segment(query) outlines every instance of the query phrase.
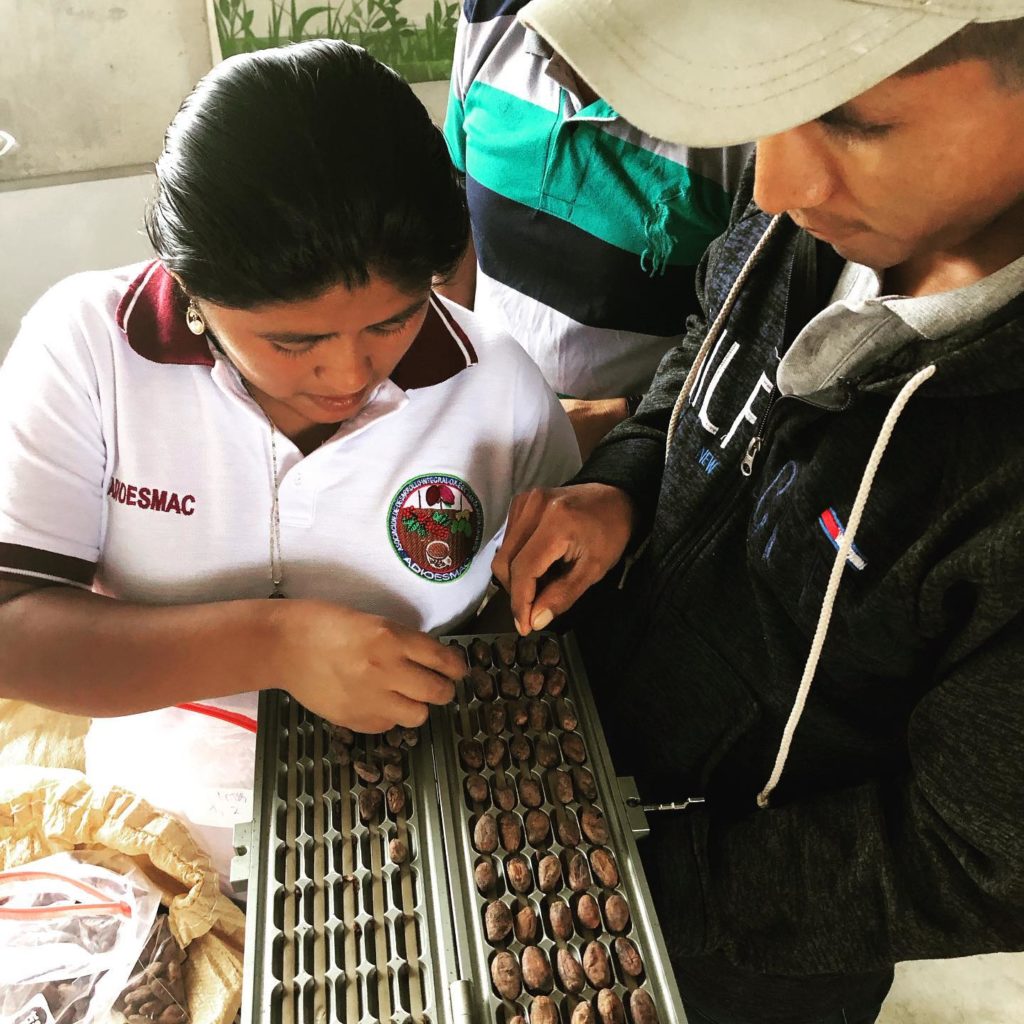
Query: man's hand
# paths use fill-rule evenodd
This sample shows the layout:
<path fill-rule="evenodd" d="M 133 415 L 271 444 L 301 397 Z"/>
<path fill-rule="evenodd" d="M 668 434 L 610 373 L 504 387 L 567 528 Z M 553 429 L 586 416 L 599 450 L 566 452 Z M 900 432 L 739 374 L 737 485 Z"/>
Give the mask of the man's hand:
<path fill-rule="evenodd" d="M 613 398 L 588 401 L 567 398 L 561 399 L 561 403 L 569 418 L 575 432 L 582 459 L 584 463 L 592 451 L 612 428 L 628 417 L 627 400 L 623 398 Z"/>
<path fill-rule="evenodd" d="M 622 489 L 603 484 L 591 483 L 553 489 L 536 489 L 516 496 L 511 504 L 505 538 L 492 563 L 492 572 L 509 592 L 517 630 L 522 634 L 545 628 L 555 616 L 565 612 L 592 585 L 599 580 L 620 560 L 632 533 L 634 511 L 631 499 Z"/>

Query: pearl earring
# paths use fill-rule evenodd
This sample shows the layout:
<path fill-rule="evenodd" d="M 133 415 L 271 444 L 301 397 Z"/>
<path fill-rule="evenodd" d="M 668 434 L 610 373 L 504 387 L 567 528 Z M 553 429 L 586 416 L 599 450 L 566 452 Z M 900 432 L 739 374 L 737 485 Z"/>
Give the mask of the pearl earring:
<path fill-rule="evenodd" d="M 186 323 L 189 330 L 195 335 L 203 335 L 206 331 L 206 324 L 204 319 L 195 304 L 194 300 L 190 300 L 186 313 Z"/>

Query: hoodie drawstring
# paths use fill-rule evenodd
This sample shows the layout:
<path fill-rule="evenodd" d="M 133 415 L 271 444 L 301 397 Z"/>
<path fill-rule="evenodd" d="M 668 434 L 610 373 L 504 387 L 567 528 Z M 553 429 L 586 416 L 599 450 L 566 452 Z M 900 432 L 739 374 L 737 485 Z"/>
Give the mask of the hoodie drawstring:
<path fill-rule="evenodd" d="M 763 809 L 767 807 L 769 797 L 780 781 L 790 750 L 793 737 L 803 712 L 827 634 L 843 571 L 854 545 L 855 536 L 868 500 L 877 470 L 897 422 L 905 407 L 917 389 L 935 373 L 935 365 L 930 365 L 920 370 L 904 385 L 887 414 L 873 448 L 859 486 L 844 534 L 835 557 L 810 650 L 795 700 L 785 727 L 772 773 L 764 788 L 757 796 L 757 806 Z"/>

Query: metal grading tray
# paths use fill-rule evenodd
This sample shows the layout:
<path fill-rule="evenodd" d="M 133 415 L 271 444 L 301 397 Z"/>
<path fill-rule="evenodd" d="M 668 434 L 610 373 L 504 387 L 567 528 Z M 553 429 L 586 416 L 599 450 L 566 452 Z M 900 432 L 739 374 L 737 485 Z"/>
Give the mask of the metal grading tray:
<path fill-rule="evenodd" d="M 390 768 L 392 780 L 400 771 L 406 795 L 404 811 L 394 815 L 386 806 L 367 824 L 361 820 L 358 799 L 371 785 L 355 774 L 355 760 L 373 762 L 382 737 L 356 737 L 354 748 L 339 751 L 332 727 L 280 692 L 264 693 L 260 702 L 253 823 L 237 828 L 232 880 L 248 889 L 242 1024 L 366 1024 L 374 1020 L 402 1024 L 510 1024 L 518 1014 L 531 1019 L 538 996 L 552 999 L 559 1024 L 567 1024 L 580 1002 L 598 1006 L 598 988 L 609 988 L 621 1001 L 627 1024 L 640 1024 L 630 1005 L 638 988 L 651 996 L 661 1024 L 684 1023 L 685 1019 L 634 838 L 647 831 L 629 780 L 616 779 L 574 638 L 536 634 L 557 641 L 565 691 L 512 698 L 513 681 L 535 666 L 550 675 L 557 666 L 500 665 L 494 634 L 445 637 L 468 651 L 475 640 L 485 643 L 493 656 L 492 666 L 477 665 L 477 687 L 469 675 L 458 684 L 454 703 L 434 709 L 415 746 L 402 748 L 400 765 Z M 500 816 L 501 786 L 536 778 L 531 808 L 518 799 L 505 813 L 522 821 L 530 808 L 549 816 L 551 830 L 533 846 L 522 828 L 508 849 L 499 828 L 495 849 L 482 853 L 474 847 L 474 828 L 481 815 Z M 520 964 L 527 945 L 539 950 L 528 955 L 550 967 L 550 980 L 502 998 L 492 982 L 491 963 L 502 952 Z M 558 800 L 551 772 L 572 769 L 563 740 L 568 730 L 582 738 L 583 765 L 592 775 L 597 795 L 588 800 L 577 785 L 569 801 Z M 500 899 L 513 912 L 532 906 L 537 920 L 532 935 L 486 937 L 485 908 Z M 557 967 L 558 950 L 569 951 L 580 964 L 586 945 L 597 942 L 607 954 L 608 973 L 604 981 L 584 977 L 567 986 Z M 459 741 L 491 739 L 490 761 L 474 772 L 464 765 Z M 558 888 L 538 889 L 537 864 L 547 853 L 560 859 Z M 551 928 L 550 906 L 561 899 L 572 909 L 571 935 L 559 939 Z M 639 976 L 626 973 L 614 940 L 629 939 L 643 958 Z M 608 898 L 617 894 L 629 905 L 629 923 L 613 932 L 607 910 Z M 526 858 L 531 888 L 516 891 L 506 864 L 517 855 Z M 595 927 L 585 927 L 576 910 L 585 894 L 592 896 L 601 912 Z M 610 853 L 619 878 L 597 877 L 593 855 L 598 846 Z M 607 837 L 577 828 L 586 809 L 602 811 Z M 568 861 L 576 851 L 583 853 L 588 873 L 569 886 Z M 481 860 L 491 860 L 495 881 L 481 892 L 473 871 Z M 465 782 L 472 773 L 487 781 L 486 798 L 471 800 Z M 392 838 L 402 839 L 410 853 L 405 863 L 392 863 L 387 852 Z M 491 676 L 495 697 L 477 693 L 481 672 Z M 568 712 L 578 719 L 575 730 L 561 729 L 557 715 Z M 540 745 L 547 765 L 538 762 L 538 739 L 546 732 L 551 738 Z M 506 722 L 486 707 L 504 705 Z"/>

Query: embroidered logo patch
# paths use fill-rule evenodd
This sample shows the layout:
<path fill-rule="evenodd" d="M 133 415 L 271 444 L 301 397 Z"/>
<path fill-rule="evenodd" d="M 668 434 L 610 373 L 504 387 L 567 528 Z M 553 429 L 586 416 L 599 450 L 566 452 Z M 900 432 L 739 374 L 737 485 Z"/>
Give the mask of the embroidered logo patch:
<path fill-rule="evenodd" d="M 415 477 L 404 484 L 391 502 L 388 517 L 390 540 L 397 555 L 413 573 L 432 582 L 452 582 L 465 574 L 481 544 L 483 525 L 483 514 L 480 500 L 465 481 L 451 475 L 434 474 Z"/>
<path fill-rule="evenodd" d="M 819 524 L 822 530 L 829 539 L 836 550 L 840 548 L 846 529 L 833 508 L 827 508 L 819 517 Z M 847 558 L 847 562 L 860 572 L 866 567 L 866 562 L 854 544 Z"/>

